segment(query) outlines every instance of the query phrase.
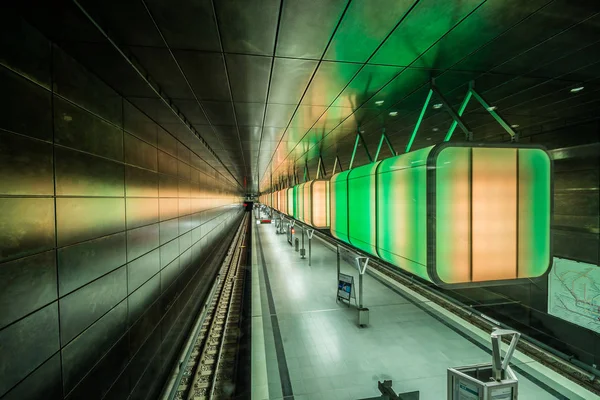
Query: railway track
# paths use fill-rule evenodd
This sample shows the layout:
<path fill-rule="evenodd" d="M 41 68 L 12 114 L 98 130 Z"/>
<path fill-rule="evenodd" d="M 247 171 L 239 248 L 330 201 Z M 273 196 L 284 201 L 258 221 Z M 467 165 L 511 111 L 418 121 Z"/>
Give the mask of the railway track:
<path fill-rule="evenodd" d="M 188 361 L 184 367 L 184 371 L 174 399 L 183 400 L 226 399 L 232 398 L 235 387 L 236 360 L 240 335 L 240 322 L 244 284 L 244 268 L 241 267 L 245 258 L 245 248 L 247 241 L 248 215 L 246 215 L 236 233 L 233 241 L 223 262 L 214 293 Z"/>

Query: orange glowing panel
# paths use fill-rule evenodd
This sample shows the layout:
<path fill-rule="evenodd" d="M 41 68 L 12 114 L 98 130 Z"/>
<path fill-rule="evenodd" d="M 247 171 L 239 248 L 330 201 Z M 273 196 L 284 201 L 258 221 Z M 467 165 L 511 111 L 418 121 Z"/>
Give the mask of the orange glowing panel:
<path fill-rule="evenodd" d="M 312 199 L 311 193 L 312 181 L 305 183 L 303 188 L 304 192 L 303 199 L 304 203 L 303 210 L 303 216 L 302 221 L 310 225 L 312 217 L 311 218 L 312 210 L 312 203 L 311 199 Z"/>
<path fill-rule="evenodd" d="M 437 272 L 440 279 L 445 282 L 471 282 L 471 242 L 470 237 L 471 221 L 471 197 L 470 176 L 471 166 L 470 159 L 471 149 L 466 147 L 450 147 L 439 153 L 437 161 L 436 176 L 436 208 L 437 212 L 436 219 L 436 234 L 444 240 L 437 241 L 435 250 L 437 259 L 444 266 L 439 268 Z"/>
<path fill-rule="evenodd" d="M 328 200 L 329 196 L 329 180 L 316 180 L 312 182 L 312 200 L 311 213 L 312 219 L 307 222 L 316 228 L 323 229 L 329 227 L 329 220 L 328 216 L 329 208 Z"/>
<path fill-rule="evenodd" d="M 483 281 L 507 279 L 515 279 L 517 275 L 517 176 L 516 172 L 517 164 L 517 149 L 473 148 L 472 154 L 472 281 Z"/>

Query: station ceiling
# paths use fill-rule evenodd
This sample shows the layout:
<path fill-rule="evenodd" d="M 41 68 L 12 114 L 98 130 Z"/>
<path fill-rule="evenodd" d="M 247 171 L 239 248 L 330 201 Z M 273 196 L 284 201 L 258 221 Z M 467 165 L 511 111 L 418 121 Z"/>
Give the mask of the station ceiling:
<path fill-rule="evenodd" d="M 563 0 L 219 0 L 76 0 L 19 1 L 28 19 L 97 75 L 247 191 L 265 190 L 295 170 L 301 179 L 305 164 L 313 178 L 321 155 L 327 172 L 331 172 L 336 155 L 347 169 L 357 130 L 362 132 L 371 154 L 375 152 L 384 128 L 397 152 L 404 151 L 429 90 L 431 78 L 453 107 L 458 108 L 472 80 L 476 89 L 523 138 L 550 127 L 597 118 L 600 103 L 598 78 L 600 74 L 600 7 L 594 2 Z M 412 147 L 416 149 L 442 142 L 452 120 L 434 95 Z M 509 136 L 481 105 L 472 100 L 463 115 L 477 141 L 507 141 Z M 177 118 L 133 66 L 143 73 L 180 114 Z M 358 149 L 355 166 L 369 162 L 364 151 Z M 452 140 L 463 140 L 463 134 L 457 129 Z M 180 123 L 187 120 L 191 129 Z M 570 89 L 585 87 L 577 93 Z M 387 148 L 381 154 L 389 157 Z"/>

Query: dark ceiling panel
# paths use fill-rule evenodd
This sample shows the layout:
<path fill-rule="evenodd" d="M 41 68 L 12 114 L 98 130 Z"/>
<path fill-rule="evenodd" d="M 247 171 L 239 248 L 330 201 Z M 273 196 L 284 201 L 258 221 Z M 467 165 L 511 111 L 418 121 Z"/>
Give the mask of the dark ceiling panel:
<path fill-rule="evenodd" d="M 217 18 L 219 25 L 224 52 L 265 55 L 273 55 L 275 37 L 280 4 L 280 0 L 214 0 L 217 13 Z"/>
<path fill-rule="evenodd" d="M 203 101 L 202 105 L 211 124 L 218 125 L 226 125 L 235 126 L 235 119 L 233 111 L 233 105 L 229 102 L 213 102 Z"/>
<path fill-rule="evenodd" d="M 304 0 L 302 1 L 284 1 L 277 45 L 276 55 L 282 57 L 306 58 L 317 59 L 321 57 L 349 0 Z"/>
<path fill-rule="evenodd" d="M 426 50 L 457 24 L 466 16 L 482 3 L 482 0 L 447 1 L 441 2 L 433 1 L 420 1 L 377 52 L 370 61 L 370 63 L 404 66 L 408 66 Z"/>
<path fill-rule="evenodd" d="M 518 0 L 505 0 L 501 2 L 488 1 L 474 11 L 472 15 L 453 29 L 437 43 L 428 50 L 414 63 L 413 67 L 444 69 L 449 68 L 475 51 L 480 47 L 496 38 L 509 28 L 522 22 L 530 29 L 533 29 L 527 20 L 530 15 L 536 12 L 550 2 L 549 0 L 533 0 L 525 2 Z M 495 45 L 505 45 L 500 39 Z"/>
<path fill-rule="evenodd" d="M 225 66 L 222 54 L 218 53 L 211 53 L 195 51 L 187 51 L 175 50 L 174 54 L 185 74 L 197 97 L 202 100 L 230 101 L 229 89 L 227 83 L 227 75 L 225 70 Z"/>
<path fill-rule="evenodd" d="M 259 102 L 264 103 L 266 99 L 270 73 L 272 58 L 268 57 L 255 56 L 231 54 L 226 54 L 227 67 L 234 102 Z"/>
<path fill-rule="evenodd" d="M 70 42 L 64 44 L 62 47 L 87 68 L 94 72 L 103 80 L 121 94 L 125 96 L 142 97 L 153 97 L 157 95 L 146 83 L 117 52 L 111 44 L 107 43 L 88 43 Z"/>
<path fill-rule="evenodd" d="M 301 98 L 313 74 L 318 62 L 313 60 L 305 60 L 281 58 L 276 58 L 274 61 L 269 98 L 269 103 L 290 104 L 297 104 Z"/>
<path fill-rule="evenodd" d="M 571 50 L 572 47 L 579 48 L 591 38 L 596 36 L 591 33 L 598 30 L 598 19 L 592 19 L 581 24 L 577 24 L 582 18 L 589 18 L 592 14 L 585 2 L 578 2 L 554 1 L 534 14 L 523 22 L 503 34 L 495 41 L 478 50 L 471 56 L 456 65 L 455 69 L 467 69 L 481 71 L 494 69 L 500 72 L 511 74 L 522 74 L 526 73 L 536 66 L 554 59 Z"/>
<path fill-rule="evenodd" d="M 374 0 L 370 1 L 355 1 L 351 3 L 325 55 L 325 59 L 339 61 L 362 62 L 366 61 L 380 44 L 387 36 L 415 2 L 414 0 Z"/>
<path fill-rule="evenodd" d="M 238 124 L 240 126 L 263 126 L 263 121 L 265 106 L 263 103 L 235 103 L 235 108 Z"/>
<path fill-rule="evenodd" d="M 268 127 L 264 127 L 262 130 L 262 141 L 278 142 L 282 137 L 285 131 L 284 128 Z"/>
<path fill-rule="evenodd" d="M 175 114 L 165 105 L 163 101 L 157 98 L 148 98 L 132 97 L 128 97 L 128 100 L 151 118 L 160 124 L 167 123 L 175 123 L 180 121 Z"/>
<path fill-rule="evenodd" d="M 178 109 L 185 115 L 189 122 L 196 125 L 208 125 L 209 123 L 205 115 L 200 106 L 196 100 L 191 100 L 178 99 L 172 101 Z"/>
<path fill-rule="evenodd" d="M 223 164 L 213 165 L 218 171 L 227 168 L 254 191 L 268 169 L 277 177 L 321 153 L 330 167 L 336 152 L 347 164 L 357 130 L 363 131 L 369 147 L 376 146 L 383 128 L 400 151 L 410 138 L 433 78 L 442 94 L 457 108 L 473 80 L 477 91 L 494 105 L 507 122 L 530 134 L 551 128 L 597 118 L 600 54 L 600 16 L 596 3 L 561 0 L 503 1 L 466 0 L 445 2 L 434 0 L 283 1 L 279 0 L 176 0 L 170 3 L 157 0 L 134 1 L 124 5 L 114 0 L 100 2 L 82 1 L 90 17 L 109 32 L 110 36 L 134 55 L 149 76 L 222 158 Z M 125 95 L 131 102 L 200 155 L 214 162 L 211 155 L 137 74 L 72 1 L 23 0 L 18 4 L 25 19 L 116 91 Z M 413 150 L 441 141 L 451 121 L 446 111 L 432 107 L 441 100 L 434 94 L 415 139 Z M 463 117 L 478 138 L 491 141 L 508 140 L 507 133 L 472 99 Z M 584 85 L 585 91 L 574 94 L 569 90 Z M 463 133 L 457 130 L 452 140 L 461 140 Z M 357 165 L 366 161 L 362 153 L 357 158 Z M 165 46 L 173 48 L 175 61 Z"/>
<path fill-rule="evenodd" d="M 341 107 L 350 107 L 355 109 L 364 103 L 399 73 L 402 69 L 399 67 L 366 65 L 356 76 L 343 91 L 337 99 L 333 102 L 332 106 Z"/>
<path fill-rule="evenodd" d="M 165 44 L 146 10 L 142 1 L 105 0 L 100 2 L 93 0 L 85 0 L 80 2 L 86 10 L 102 27 L 110 32 L 112 36 L 118 40 L 119 44 L 127 46 L 140 46 L 165 47 Z"/>
<path fill-rule="evenodd" d="M 193 1 L 179 0 L 164 1 L 158 0 L 145 0 L 169 46 L 174 49 L 188 49 L 214 51 L 220 51 L 220 47 L 216 23 L 211 2 L 211 0 L 197 0 Z"/>
<path fill-rule="evenodd" d="M 254 141 L 259 142 L 261 139 L 261 132 L 262 130 L 260 126 L 241 126 L 239 127 L 239 131 L 240 139 L 243 141 Z"/>
<path fill-rule="evenodd" d="M 317 71 L 301 103 L 305 105 L 329 106 L 353 77 L 360 68 L 360 64 L 329 62 L 322 62 Z"/>
<path fill-rule="evenodd" d="M 287 127 L 293 115 L 297 105 L 273 104 L 268 104 L 267 107 L 266 118 L 265 116 L 264 126 L 273 127 Z"/>
<path fill-rule="evenodd" d="M 130 47 L 131 51 L 143 67 L 165 92 L 170 98 L 193 99 L 193 95 L 183 76 L 179 70 L 169 51 L 165 48 L 135 47 Z"/>

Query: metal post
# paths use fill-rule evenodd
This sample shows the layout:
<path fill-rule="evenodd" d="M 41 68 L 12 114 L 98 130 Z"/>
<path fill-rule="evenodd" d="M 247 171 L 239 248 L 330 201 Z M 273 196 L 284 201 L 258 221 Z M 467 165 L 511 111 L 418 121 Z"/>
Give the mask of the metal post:
<path fill-rule="evenodd" d="M 340 269 L 340 250 L 339 246 L 340 245 L 336 246 L 337 256 L 337 275 L 339 279 Z"/>
<path fill-rule="evenodd" d="M 314 232 L 314 230 L 313 229 L 309 229 L 307 232 L 308 240 L 308 254 L 309 266 L 311 266 L 311 242 Z"/>
<path fill-rule="evenodd" d="M 359 308 L 362 309 L 363 307 L 363 274 L 359 274 Z"/>
<path fill-rule="evenodd" d="M 305 259 L 305 253 L 304 236 L 304 226 L 301 227 L 302 231 L 301 232 L 302 238 L 301 243 L 302 241 L 302 249 L 300 253 L 301 255 L 301 259 Z"/>

